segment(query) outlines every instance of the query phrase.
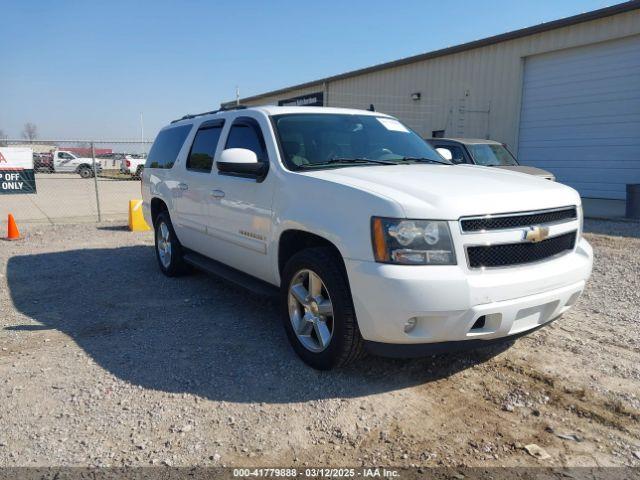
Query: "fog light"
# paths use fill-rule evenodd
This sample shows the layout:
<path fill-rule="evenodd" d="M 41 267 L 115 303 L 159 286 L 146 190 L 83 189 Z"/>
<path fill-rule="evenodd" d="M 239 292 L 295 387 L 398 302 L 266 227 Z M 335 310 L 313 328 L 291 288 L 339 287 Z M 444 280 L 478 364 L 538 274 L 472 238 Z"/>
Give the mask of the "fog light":
<path fill-rule="evenodd" d="M 413 317 L 408 320 L 407 321 L 404 326 L 404 332 L 406 333 L 410 333 L 416 326 L 417 322 L 417 318 Z"/>

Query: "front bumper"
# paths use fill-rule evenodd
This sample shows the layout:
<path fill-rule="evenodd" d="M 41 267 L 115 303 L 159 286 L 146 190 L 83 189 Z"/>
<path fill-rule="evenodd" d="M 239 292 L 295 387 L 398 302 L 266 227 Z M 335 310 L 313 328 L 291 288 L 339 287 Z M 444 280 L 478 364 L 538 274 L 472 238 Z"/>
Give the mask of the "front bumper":
<path fill-rule="evenodd" d="M 431 355 L 457 353 L 476 349 L 502 345 L 510 346 L 516 339 L 529 334 L 553 322 L 553 320 L 546 323 L 525 331 L 503 337 L 481 340 L 473 340 L 451 341 L 431 343 L 409 344 L 402 344 L 384 343 L 365 340 L 365 348 L 369 353 L 380 356 L 395 358 L 416 358 Z"/>
<path fill-rule="evenodd" d="M 593 253 L 589 244 L 582 238 L 575 250 L 563 256 L 541 263 L 481 271 L 471 271 L 463 266 L 408 266 L 349 260 L 345 260 L 361 336 L 374 347 L 379 344 L 413 345 L 452 342 L 485 341 L 509 337 L 525 333 L 545 324 L 563 314 L 577 301 L 591 272 Z M 415 321 L 415 327 L 406 333 L 405 327 L 410 319 Z M 406 350 L 416 350 L 415 346 Z"/>

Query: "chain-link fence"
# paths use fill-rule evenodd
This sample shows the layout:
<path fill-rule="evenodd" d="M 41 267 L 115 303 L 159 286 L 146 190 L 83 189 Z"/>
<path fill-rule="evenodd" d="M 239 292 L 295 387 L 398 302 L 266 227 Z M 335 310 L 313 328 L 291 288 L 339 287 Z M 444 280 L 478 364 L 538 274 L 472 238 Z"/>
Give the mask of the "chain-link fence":
<path fill-rule="evenodd" d="M 140 177 L 151 143 L 147 141 L 114 140 L 110 141 L 28 140 L 1 140 L 0 145 L 5 153 L 11 155 L 12 149 L 29 149 L 33 157 L 36 193 L 16 194 L 9 195 L 0 193 L 0 220 L 5 218 L 11 212 L 19 223 L 48 223 L 53 224 L 128 220 L 128 200 L 141 197 Z"/>

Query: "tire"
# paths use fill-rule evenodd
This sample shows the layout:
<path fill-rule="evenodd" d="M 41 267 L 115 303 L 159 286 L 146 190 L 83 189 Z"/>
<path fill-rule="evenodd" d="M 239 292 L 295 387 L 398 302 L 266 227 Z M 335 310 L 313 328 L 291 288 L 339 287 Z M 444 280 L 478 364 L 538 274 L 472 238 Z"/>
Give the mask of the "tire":
<path fill-rule="evenodd" d="M 185 274 L 188 270 L 187 266 L 183 260 L 183 252 L 182 247 L 176 235 L 171 222 L 170 217 L 167 210 L 159 213 L 154 221 L 155 239 L 155 248 L 156 256 L 161 272 L 169 277 L 179 276 Z"/>
<path fill-rule="evenodd" d="M 144 166 L 140 165 L 142 166 L 138 166 L 134 175 L 132 176 L 136 179 L 140 179 L 142 174 L 142 172 L 144 168 Z"/>
<path fill-rule="evenodd" d="M 305 363 L 318 370 L 328 370 L 344 366 L 364 356 L 363 340 L 358 327 L 347 277 L 343 267 L 333 250 L 325 247 L 305 249 L 294 255 L 287 263 L 283 272 L 281 287 L 281 316 L 285 330 L 294 350 Z M 317 293 L 312 302 L 307 294 L 306 306 L 298 300 L 306 293 Z M 315 274 L 320 280 L 321 288 L 312 287 L 311 274 Z M 331 314 L 324 314 L 331 306 Z M 325 341 L 319 340 L 322 335 Z M 300 286 L 307 289 L 301 291 Z M 327 330 L 330 334 L 327 340 Z"/>
<path fill-rule="evenodd" d="M 85 179 L 92 178 L 94 174 L 93 175 L 93 171 L 90 167 L 86 166 L 83 166 L 78 169 L 78 173 L 80 177 Z"/>

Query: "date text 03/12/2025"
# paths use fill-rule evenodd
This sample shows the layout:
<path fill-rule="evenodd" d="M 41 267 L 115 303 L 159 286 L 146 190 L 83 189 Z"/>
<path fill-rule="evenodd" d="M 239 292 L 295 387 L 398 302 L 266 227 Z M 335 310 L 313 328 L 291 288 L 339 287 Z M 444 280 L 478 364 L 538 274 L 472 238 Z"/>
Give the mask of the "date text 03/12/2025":
<path fill-rule="evenodd" d="M 396 469 L 376 468 L 307 468 L 300 470 L 293 468 L 263 468 L 241 469 L 233 469 L 233 477 L 253 477 L 300 478 L 355 478 L 359 477 L 364 478 L 396 478 L 400 476 L 400 472 Z"/>

